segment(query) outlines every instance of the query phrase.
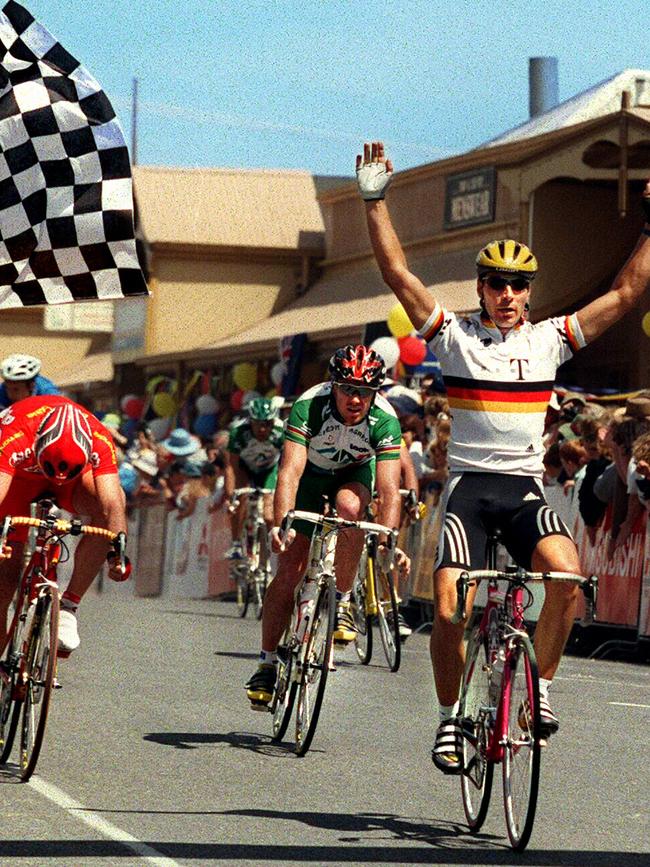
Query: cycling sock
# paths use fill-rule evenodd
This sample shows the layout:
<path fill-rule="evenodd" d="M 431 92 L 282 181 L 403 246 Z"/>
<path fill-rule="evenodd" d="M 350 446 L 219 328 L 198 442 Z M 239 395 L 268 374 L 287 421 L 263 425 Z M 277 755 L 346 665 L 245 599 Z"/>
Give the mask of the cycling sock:
<path fill-rule="evenodd" d="M 261 650 L 259 660 L 259 665 L 276 665 L 278 659 L 276 651 L 267 651 Z"/>
<path fill-rule="evenodd" d="M 61 597 L 60 605 L 62 609 L 70 611 L 74 613 L 77 609 L 81 600 L 80 596 L 71 592 L 67 589 Z"/>
<path fill-rule="evenodd" d="M 345 603 L 350 601 L 351 595 L 351 591 L 343 592 L 336 590 L 336 598 L 337 602 L 341 602 Z"/>
<path fill-rule="evenodd" d="M 447 706 L 439 705 L 439 713 L 440 723 L 456 717 L 458 713 L 459 709 L 459 701 L 457 701 L 453 704 Z"/>
<path fill-rule="evenodd" d="M 540 677 L 539 680 L 540 697 L 548 701 L 548 694 L 550 686 L 552 681 L 549 679 L 545 679 Z"/>

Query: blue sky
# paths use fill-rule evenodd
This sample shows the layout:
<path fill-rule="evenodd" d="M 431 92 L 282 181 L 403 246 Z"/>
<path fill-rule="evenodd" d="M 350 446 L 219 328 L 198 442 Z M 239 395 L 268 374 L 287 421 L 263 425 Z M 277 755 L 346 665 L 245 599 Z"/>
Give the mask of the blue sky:
<path fill-rule="evenodd" d="M 650 68 L 647 28 L 648 0 L 573 0 L 569 2 L 530 0 L 384 0 L 383 4 L 366 0 L 177 0 L 23 0 L 24 5 L 95 75 L 109 95 L 129 136 L 132 77 L 138 76 L 141 95 L 137 159 L 142 164 L 306 169 L 318 174 L 351 175 L 358 146 L 365 139 L 384 138 L 398 168 L 405 168 L 469 149 L 528 119 L 528 57 L 551 55 L 559 58 L 560 99 L 566 99 L 626 68 Z"/>

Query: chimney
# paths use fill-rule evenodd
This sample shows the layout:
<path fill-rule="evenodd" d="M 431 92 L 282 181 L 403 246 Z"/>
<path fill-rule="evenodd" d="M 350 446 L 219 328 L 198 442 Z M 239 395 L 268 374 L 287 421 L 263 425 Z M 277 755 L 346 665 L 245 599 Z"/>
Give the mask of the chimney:
<path fill-rule="evenodd" d="M 529 113 L 531 119 L 543 113 L 556 106 L 559 102 L 558 59 L 554 57 L 530 57 L 529 62 Z"/>

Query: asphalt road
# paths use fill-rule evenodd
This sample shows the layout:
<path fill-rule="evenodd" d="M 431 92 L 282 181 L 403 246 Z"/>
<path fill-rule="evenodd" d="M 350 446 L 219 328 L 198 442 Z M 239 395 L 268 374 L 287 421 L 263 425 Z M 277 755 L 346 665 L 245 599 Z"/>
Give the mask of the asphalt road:
<path fill-rule="evenodd" d="M 435 721 L 426 635 L 415 635 L 406 643 L 401 671 L 391 675 L 378 655 L 368 668 L 356 664 L 353 649 L 346 650 L 328 684 L 324 708 L 311 751 L 302 760 L 293 755 L 291 742 L 277 746 L 270 740 L 270 715 L 250 712 L 242 685 L 256 664 L 260 625 L 252 619 L 239 620 L 231 603 L 169 599 L 136 599 L 113 593 L 98 596 L 91 592 L 82 608 L 80 650 L 59 667 L 64 688 L 56 693 L 37 774 L 29 784 L 18 783 L 11 766 L 0 769 L 0 866 L 9 865 L 168 865 L 329 865 L 416 864 L 457 865 L 589 865 L 593 867 L 647 867 L 650 862 L 650 822 L 647 773 L 650 721 L 650 667 L 620 662 L 598 662 L 567 656 L 551 692 L 563 726 L 543 754 L 541 791 L 535 828 L 527 852 L 519 856 L 508 850 L 499 785 L 497 781 L 489 817 L 479 837 L 467 835 L 457 779 L 441 776 L 430 763 L 430 749 Z"/>

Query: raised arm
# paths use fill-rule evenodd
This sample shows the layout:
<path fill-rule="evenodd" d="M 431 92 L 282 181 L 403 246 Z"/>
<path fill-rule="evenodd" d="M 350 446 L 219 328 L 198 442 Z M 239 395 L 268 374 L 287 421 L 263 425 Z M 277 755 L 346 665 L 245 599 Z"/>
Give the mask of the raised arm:
<path fill-rule="evenodd" d="M 420 328 L 428 319 L 435 307 L 435 299 L 419 279 L 409 270 L 404 252 L 393 226 L 384 198 L 386 190 L 391 181 L 393 169 L 392 162 L 385 157 L 383 142 L 373 142 L 371 146 L 365 142 L 363 155 L 357 155 L 356 172 L 360 193 L 365 202 L 368 230 L 375 257 L 384 279 L 402 304 L 415 328 Z"/>
<path fill-rule="evenodd" d="M 610 290 L 578 311 L 577 316 L 583 334 L 587 342 L 591 342 L 636 306 L 650 282 L 650 180 L 646 185 L 643 196 L 643 204 L 646 220 L 642 233 L 630 256 L 615 278 Z"/>

